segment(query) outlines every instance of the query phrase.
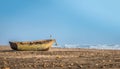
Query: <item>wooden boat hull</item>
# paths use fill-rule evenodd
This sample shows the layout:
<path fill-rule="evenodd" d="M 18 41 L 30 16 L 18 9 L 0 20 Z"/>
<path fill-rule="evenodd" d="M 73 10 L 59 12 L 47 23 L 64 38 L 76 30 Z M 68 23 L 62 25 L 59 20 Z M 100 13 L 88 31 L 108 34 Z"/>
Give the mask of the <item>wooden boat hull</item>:
<path fill-rule="evenodd" d="M 55 41 L 56 43 L 55 39 L 50 39 L 46 40 L 43 40 L 30 42 L 9 42 L 10 46 L 13 50 L 24 51 L 45 51 L 50 50 L 48 49 L 52 47 L 50 46 L 52 46 Z"/>

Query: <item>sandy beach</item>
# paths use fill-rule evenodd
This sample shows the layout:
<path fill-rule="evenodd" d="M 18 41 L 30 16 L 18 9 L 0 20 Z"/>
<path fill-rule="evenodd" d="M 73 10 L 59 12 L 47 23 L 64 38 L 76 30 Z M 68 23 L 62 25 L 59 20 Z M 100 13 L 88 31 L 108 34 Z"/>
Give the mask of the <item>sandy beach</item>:
<path fill-rule="evenodd" d="M 12 50 L 9 46 L 0 46 L 0 69 L 120 69 L 120 50 L 105 50 L 89 49 L 72 48 L 52 48 L 48 51 L 16 51 Z"/>

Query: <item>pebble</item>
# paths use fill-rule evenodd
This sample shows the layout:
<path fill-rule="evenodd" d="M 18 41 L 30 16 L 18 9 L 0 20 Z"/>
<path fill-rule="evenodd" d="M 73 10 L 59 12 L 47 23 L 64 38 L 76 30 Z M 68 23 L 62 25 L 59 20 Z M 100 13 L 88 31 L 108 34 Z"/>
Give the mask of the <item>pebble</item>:
<path fill-rule="evenodd" d="M 62 57 L 57 55 L 56 58 L 60 58 Z"/>
<path fill-rule="evenodd" d="M 80 68 L 84 67 L 82 66 L 84 65 L 79 65 Z"/>
<path fill-rule="evenodd" d="M 92 53 L 89 55 L 94 56 L 94 54 Z"/>
<path fill-rule="evenodd" d="M 78 61 L 74 62 L 77 63 L 78 63 Z"/>
<path fill-rule="evenodd" d="M 28 67 L 31 67 L 31 65 L 28 65 Z"/>
<path fill-rule="evenodd" d="M 36 68 L 36 65 L 33 65 L 33 68 Z"/>
<path fill-rule="evenodd" d="M 62 64 L 59 66 L 63 67 L 65 65 Z"/>
<path fill-rule="evenodd" d="M 68 67 L 70 68 L 72 66 L 69 65 Z"/>
<path fill-rule="evenodd" d="M 111 62 L 111 60 L 108 61 Z"/>
<path fill-rule="evenodd" d="M 97 66 L 98 66 L 98 64 L 94 64 Z"/>
<path fill-rule="evenodd" d="M 74 63 L 69 64 L 72 65 L 74 65 Z"/>
<path fill-rule="evenodd" d="M 15 64 L 14 66 L 16 67 L 18 65 Z"/>
<path fill-rule="evenodd" d="M 102 61 L 105 62 L 105 60 Z"/>
<path fill-rule="evenodd" d="M 44 63 L 43 65 L 44 69 L 46 67 L 46 63 Z"/>

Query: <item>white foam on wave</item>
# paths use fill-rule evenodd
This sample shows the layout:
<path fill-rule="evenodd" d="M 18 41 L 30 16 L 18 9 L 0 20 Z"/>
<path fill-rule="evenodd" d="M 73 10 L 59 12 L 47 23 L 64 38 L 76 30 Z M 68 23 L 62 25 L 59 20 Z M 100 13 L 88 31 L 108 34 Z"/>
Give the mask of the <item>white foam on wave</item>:
<path fill-rule="evenodd" d="M 117 45 L 111 45 L 103 44 L 105 45 L 98 44 L 100 45 L 90 45 L 89 49 L 90 48 L 95 49 L 111 49 L 116 50 L 120 50 L 120 45 L 115 44 Z"/>
<path fill-rule="evenodd" d="M 64 47 L 67 48 L 77 48 L 81 45 L 77 44 L 65 44 Z"/>
<path fill-rule="evenodd" d="M 116 50 L 120 50 L 120 45 L 118 44 L 113 45 L 112 43 L 112 45 L 104 44 L 91 45 L 87 44 L 82 45 L 78 44 L 67 44 L 63 45 L 53 46 L 54 47 L 67 48 L 85 48 L 89 49 L 87 48 L 92 49 L 109 49 Z"/>

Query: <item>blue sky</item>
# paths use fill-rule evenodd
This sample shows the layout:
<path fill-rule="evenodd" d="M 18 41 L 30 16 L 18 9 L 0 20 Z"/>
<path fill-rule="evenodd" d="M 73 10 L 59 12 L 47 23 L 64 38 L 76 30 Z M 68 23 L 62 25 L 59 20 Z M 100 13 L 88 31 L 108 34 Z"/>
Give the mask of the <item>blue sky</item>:
<path fill-rule="evenodd" d="M 119 10 L 120 5 L 120 1 L 118 0 L 0 0 L 0 43 L 1 45 L 8 44 L 8 41 L 27 41 L 43 39 L 49 39 L 49 35 L 51 34 L 57 41 L 60 44 L 120 44 L 120 8 Z"/>

